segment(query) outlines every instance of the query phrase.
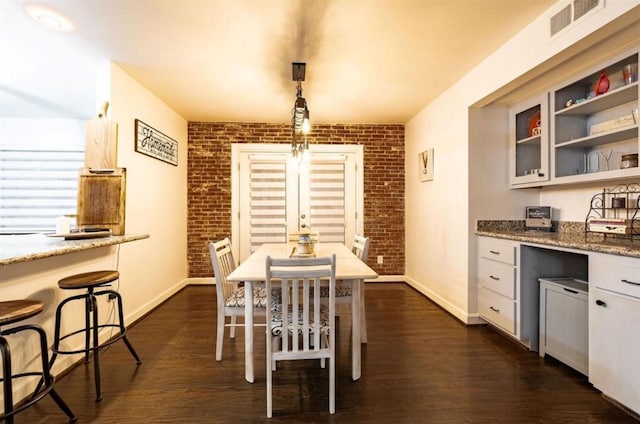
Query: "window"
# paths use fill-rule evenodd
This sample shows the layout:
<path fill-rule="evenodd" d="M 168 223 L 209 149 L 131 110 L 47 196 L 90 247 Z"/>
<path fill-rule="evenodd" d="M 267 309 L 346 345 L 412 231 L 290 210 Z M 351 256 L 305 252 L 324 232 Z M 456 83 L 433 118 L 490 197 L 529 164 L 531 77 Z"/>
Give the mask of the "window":
<path fill-rule="evenodd" d="M 72 120 L 41 120 L 9 119 L 0 121 L 0 233 L 13 234 L 55 231 L 56 218 L 62 215 L 75 214 L 77 205 L 78 170 L 84 166 L 84 122 Z"/>

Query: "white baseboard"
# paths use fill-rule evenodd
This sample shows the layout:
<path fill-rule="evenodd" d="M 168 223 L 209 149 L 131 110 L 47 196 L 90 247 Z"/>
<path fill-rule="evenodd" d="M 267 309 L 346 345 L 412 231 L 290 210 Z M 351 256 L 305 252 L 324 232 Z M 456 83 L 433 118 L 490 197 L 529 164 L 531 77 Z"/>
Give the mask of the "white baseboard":
<path fill-rule="evenodd" d="M 208 277 L 204 278 L 187 278 L 186 281 L 186 285 L 215 285 L 215 277 Z"/>
<path fill-rule="evenodd" d="M 468 313 L 431 290 L 427 287 L 417 281 L 406 276 L 405 282 L 447 311 L 459 320 L 468 325 L 484 324 L 486 322 L 479 317 L 477 313 L 473 314 Z"/>

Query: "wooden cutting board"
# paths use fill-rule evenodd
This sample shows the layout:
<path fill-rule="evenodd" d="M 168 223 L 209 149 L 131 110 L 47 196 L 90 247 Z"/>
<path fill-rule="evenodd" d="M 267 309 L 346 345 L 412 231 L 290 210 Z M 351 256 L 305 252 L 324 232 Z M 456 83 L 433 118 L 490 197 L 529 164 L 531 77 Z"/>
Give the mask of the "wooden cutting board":
<path fill-rule="evenodd" d="M 79 170 L 77 220 L 78 228 L 82 231 L 88 227 L 109 229 L 113 235 L 123 235 L 125 230 L 126 172 L 126 168 L 115 168 L 112 172 L 95 174 L 87 168 Z"/>
<path fill-rule="evenodd" d="M 107 117 L 108 102 L 106 102 L 102 110 L 98 115 L 87 122 L 85 135 L 85 167 L 89 168 L 108 169 L 116 168 L 117 150 L 117 134 L 118 130 L 117 123 Z"/>

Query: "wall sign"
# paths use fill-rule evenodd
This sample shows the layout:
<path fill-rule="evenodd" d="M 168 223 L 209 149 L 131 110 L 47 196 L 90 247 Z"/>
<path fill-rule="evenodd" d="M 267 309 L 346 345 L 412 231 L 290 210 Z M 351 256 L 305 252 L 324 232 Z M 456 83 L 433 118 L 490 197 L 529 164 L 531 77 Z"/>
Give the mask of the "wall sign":
<path fill-rule="evenodd" d="M 135 151 L 141 153 L 177 166 L 178 162 L 178 142 L 137 119 L 135 121 Z"/>
<path fill-rule="evenodd" d="M 419 181 L 428 181 L 433 180 L 433 167 L 434 149 L 432 148 L 418 154 L 418 170 L 419 174 L 418 177 Z"/>

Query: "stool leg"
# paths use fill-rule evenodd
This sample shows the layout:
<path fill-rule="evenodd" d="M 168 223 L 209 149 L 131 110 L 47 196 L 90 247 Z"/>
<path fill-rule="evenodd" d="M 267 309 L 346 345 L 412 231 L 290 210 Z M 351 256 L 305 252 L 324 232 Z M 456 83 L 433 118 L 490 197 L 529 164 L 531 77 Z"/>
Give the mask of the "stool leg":
<path fill-rule="evenodd" d="M 10 350 L 8 343 L 4 337 L 0 337 L 0 352 L 2 357 L 3 369 L 3 379 L 4 401 L 4 414 L 7 414 L 13 411 L 13 404 L 11 359 Z M 9 416 L 4 420 L 8 424 L 13 424 L 13 416 Z"/>
<path fill-rule="evenodd" d="M 89 362 L 90 347 L 91 333 L 91 318 L 93 313 L 94 321 L 95 321 L 96 312 L 95 311 L 95 298 L 92 299 L 93 295 L 93 291 L 90 287 L 85 298 L 85 360 L 85 364 Z"/>
<path fill-rule="evenodd" d="M 52 386 L 54 383 L 53 378 L 50 373 L 48 354 L 48 346 L 46 333 L 40 326 L 30 326 L 30 328 L 34 330 L 39 334 L 40 340 L 41 357 L 42 363 L 43 379 L 45 387 Z M 50 395 L 63 412 L 69 417 L 70 422 L 75 422 L 77 418 L 69 407 L 55 390 L 56 389 L 51 388 Z"/>
<path fill-rule="evenodd" d="M 118 311 L 119 323 L 120 331 L 123 336 L 122 338 L 128 349 L 138 364 L 141 364 L 142 362 L 137 353 L 130 342 L 126 336 L 126 328 L 124 324 L 123 307 L 122 299 L 121 295 L 117 292 L 111 291 L 113 295 L 115 295 L 118 306 Z"/>
<path fill-rule="evenodd" d="M 100 371 L 99 360 L 99 342 L 98 329 L 99 331 L 98 312 L 97 299 L 93 293 L 90 293 L 89 297 L 91 304 L 92 309 L 93 325 L 92 331 L 93 335 L 94 364 L 94 370 L 96 394 L 96 402 L 100 401 L 102 400 L 101 389 Z M 87 355 L 89 351 L 87 348 Z"/>

